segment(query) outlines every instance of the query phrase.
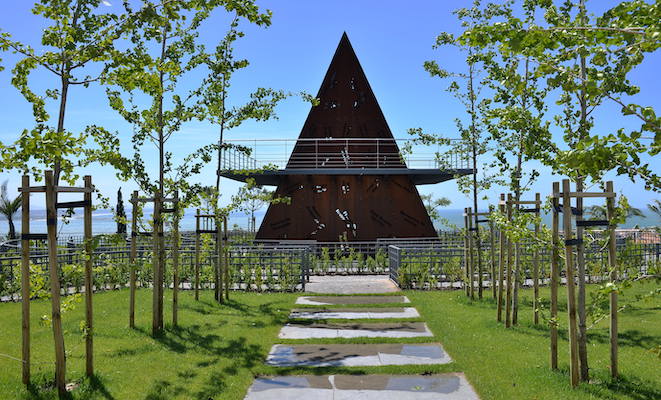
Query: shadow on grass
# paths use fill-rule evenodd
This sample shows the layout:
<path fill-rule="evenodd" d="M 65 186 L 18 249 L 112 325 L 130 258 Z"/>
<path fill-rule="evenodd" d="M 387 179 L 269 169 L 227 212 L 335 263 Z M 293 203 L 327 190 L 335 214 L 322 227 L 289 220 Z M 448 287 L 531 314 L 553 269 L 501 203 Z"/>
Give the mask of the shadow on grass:
<path fill-rule="evenodd" d="M 75 398 L 86 399 L 99 399 L 114 400 L 115 398 L 108 390 L 100 377 L 96 375 L 83 379 L 78 387 L 71 392 L 67 392 L 64 396 L 58 396 L 54 381 L 44 375 L 36 377 L 27 387 L 28 398 L 32 400 L 43 400 L 56 398 L 62 400 L 71 400 Z"/>
<path fill-rule="evenodd" d="M 230 299 L 221 304 L 216 302 L 203 300 L 182 304 L 178 307 L 184 310 L 188 310 L 203 315 L 211 315 L 220 316 L 224 315 L 223 310 L 231 309 L 239 312 L 242 317 L 257 317 L 261 318 L 268 317 L 270 325 L 280 325 L 287 320 L 288 310 L 284 310 L 284 305 L 277 306 L 278 303 L 274 302 L 264 303 L 257 306 L 252 306 Z M 262 327 L 267 325 L 263 322 L 261 322 Z M 235 317 L 238 315 L 233 313 L 231 316 Z"/>
<path fill-rule="evenodd" d="M 661 384 L 655 384 L 651 382 L 637 379 L 631 379 L 625 376 L 621 376 L 620 378 L 602 383 L 589 385 L 581 385 L 580 389 L 597 398 L 608 399 L 612 399 L 615 394 L 620 395 L 633 400 L 644 400 L 657 399 L 661 398 Z"/>
<path fill-rule="evenodd" d="M 155 339 L 174 351 L 188 350 L 178 342 L 183 341 L 189 342 L 193 346 L 201 348 L 215 356 L 211 358 L 197 363 L 195 368 L 213 368 L 206 380 L 202 384 L 200 388 L 195 391 L 190 390 L 191 383 L 198 374 L 195 369 L 191 369 L 178 372 L 176 380 L 157 380 L 152 384 L 144 398 L 146 400 L 164 400 L 179 396 L 201 400 L 213 399 L 224 392 L 227 388 L 227 381 L 238 374 L 241 369 L 253 367 L 264 362 L 264 353 L 259 345 L 248 344 L 246 338 L 242 337 L 228 341 L 226 345 L 220 346 L 214 344 L 210 341 L 220 341 L 219 336 L 207 342 L 208 335 L 202 335 L 198 333 L 191 334 L 191 329 L 177 330 L 178 335 L 173 338 L 166 335 Z M 223 368 L 214 368 L 221 361 L 221 357 L 227 359 L 232 360 L 232 364 Z"/>

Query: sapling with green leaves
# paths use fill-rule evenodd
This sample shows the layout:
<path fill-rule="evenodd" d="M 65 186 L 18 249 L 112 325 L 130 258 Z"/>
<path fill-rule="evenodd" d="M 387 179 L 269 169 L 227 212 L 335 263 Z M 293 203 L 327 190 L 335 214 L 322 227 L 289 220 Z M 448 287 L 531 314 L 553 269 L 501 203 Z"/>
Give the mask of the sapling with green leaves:
<path fill-rule="evenodd" d="M 43 169 L 53 169 L 55 186 L 62 178 L 71 184 L 79 178 L 75 171 L 75 167 L 88 165 L 93 162 L 112 165 L 120 171 L 126 171 L 118 156 L 119 142 L 115 135 L 98 125 L 89 125 L 81 132 L 73 132 L 67 129 L 66 119 L 70 97 L 79 93 L 69 91 L 75 88 L 86 88 L 102 79 L 106 73 L 117 42 L 129 28 L 135 15 L 110 13 L 101 0 L 41 0 L 36 2 L 31 12 L 46 19 L 49 23 L 41 35 L 40 43 L 28 44 L 14 39 L 6 32 L 0 32 L 0 49 L 6 49 L 21 57 L 12 69 L 12 83 L 32 106 L 35 126 L 25 129 L 14 143 L 0 147 L 2 159 L 0 170 L 15 169 L 32 173 L 37 180 L 41 179 Z M 44 72 L 47 77 L 46 89 L 42 94 L 36 91 L 43 86 L 33 82 L 33 72 Z M 47 110 L 50 102 L 56 102 L 57 118 L 54 124 L 50 123 L 51 116 Z"/>
<path fill-rule="evenodd" d="M 626 102 L 628 97 L 636 94 L 640 90 L 628 78 L 628 74 L 644 60 L 646 54 L 654 51 L 660 46 L 658 21 L 661 14 L 660 5 L 637 1 L 622 2 L 596 18 L 590 15 L 585 1 L 565 1 L 558 6 L 550 0 L 531 0 L 520 2 L 535 18 L 522 19 L 510 14 L 507 19 L 478 26 L 462 35 L 465 44 L 489 48 L 497 45 L 499 52 L 535 64 L 539 75 L 544 78 L 551 94 L 559 94 L 555 102 L 562 107 L 552 118 L 563 131 L 564 144 L 549 148 L 551 154 L 540 154 L 537 158 L 558 173 L 568 175 L 577 183 L 577 191 L 582 191 L 585 179 L 598 183 L 606 172 L 613 170 L 632 179 L 641 179 L 650 190 L 661 190 L 661 179 L 643 159 L 656 155 L 661 148 L 660 121 L 652 108 Z M 612 125 L 602 133 L 594 132 L 594 110 L 607 103 L 613 103 L 620 107 L 623 117 L 632 116 L 640 121 L 640 127 L 629 130 Z M 588 380 L 586 340 L 584 264 L 582 247 L 578 245 L 579 321 L 579 350 L 581 362 L 581 379 Z M 577 232 L 577 240 L 582 240 L 582 227 Z"/>
<path fill-rule="evenodd" d="M 484 133 L 486 119 L 481 117 L 487 113 L 489 103 L 484 101 L 482 90 L 485 82 L 485 64 L 492 56 L 492 51 L 483 47 L 461 42 L 453 34 L 445 32 L 437 36 L 434 48 L 440 48 L 446 46 L 453 46 L 465 54 L 466 70 L 462 72 L 450 72 L 441 67 L 436 61 L 425 61 L 424 66 L 425 70 L 432 76 L 451 81 L 446 90 L 459 100 L 465 108 L 468 118 L 467 123 L 457 117 L 456 124 L 462 141 L 452 141 L 443 136 L 424 132 L 420 128 L 408 130 L 410 134 L 417 136 L 416 142 L 424 144 L 442 144 L 451 146 L 451 152 L 462 154 L 468 152 L 472 161 L 474 172 L 471 176 L 457 177 L 458 186 L 462 192 L 472 197 L 473 211 L 478 213 L 478 203 L 480 192 L 489 188 L 494 182 L 495 178 L 482 171 L 482 178 L 478 178 L 477 170 L 479 163 L 488 151 L 488 139 Z M 463 29 L 469 30 L 476 26 L 487 24 L 492 19 L 498 16 L 502 13 L 500 6 L 489 4 L 483 8 L 481 0 L 475 0 L 470 8 L 461 8 L 453 12 L 460 21 Z M 479 229 L 474 232 L 477 250 L 477 270 L 480 274 L 482 270 L 482 247 Z M 438 153 L 437 157 L 441 164 L 445 157 Z M 478 291 L 478 296 L 482 298 L 482 287 Z M 478 227 L 476 215 L 473 224 Z"/>

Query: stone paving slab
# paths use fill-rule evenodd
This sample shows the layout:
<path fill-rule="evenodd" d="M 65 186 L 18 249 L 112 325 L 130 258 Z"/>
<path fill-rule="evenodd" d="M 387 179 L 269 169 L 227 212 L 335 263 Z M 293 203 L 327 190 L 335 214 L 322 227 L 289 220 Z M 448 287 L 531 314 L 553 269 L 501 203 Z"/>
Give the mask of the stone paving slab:
<path fill-rule="evenodd" d="M 302 324 L 290 323 L 285 325 L 281 330 L 278 338 L 285 339 L 337 338 L 379 337 L 390 338 L 429 337 L 433 336 L 426 323 L 420 322 L 413 322 L 411 323 L 403 322 L 401 323 L 365 323 L 343 324 Z"/>
<path fill-rule="evenodd" d="M 370 375 L 358 376 L 346 375 L 312 376 L 308 375 L 261 378 L 255 379 L 244 400 L 357 400 L 479 400 L 478 396 L 462 373 L 449 373 L 428 376 L 410 375 Z"/>
<path fill-rule="evenodd" d="M 369 366 L 445 364 L 452 361 L 449 356 L 437 342 L 427 344 L 347 344 L 273 345 L 266 361 L 269 365 L 286 367 L 295 366 L 326 367 L 331 366 Z"/>
<path fill-rule="evenodd" d="M 416 318 L 421 316 L 416 309 L 412 307 L 406 307 L 404 308 L 334 308 L 312 309 L 294 309 L 291 311 L 290 318 L 309 319 L 377 319 L 400 318 Z"/>
<path fill-rule="evenodd" d="M 296 299 L 296 304 L 309 305 L 352 305 L 375 304 L 398 303 L 410 303 L 410 300 L 405 296 L 303 296 Z"/>
<path fill-rule="evenodd" d="M 379 293 L 396 292 L 400 290 L 398 286 L 391 280 L 388 275 L 371 275 L 357 276 L 311 276 L 309 281 L 305 286 L 305 291 L 312 293 L 345 294 L 370 294 Z"/>

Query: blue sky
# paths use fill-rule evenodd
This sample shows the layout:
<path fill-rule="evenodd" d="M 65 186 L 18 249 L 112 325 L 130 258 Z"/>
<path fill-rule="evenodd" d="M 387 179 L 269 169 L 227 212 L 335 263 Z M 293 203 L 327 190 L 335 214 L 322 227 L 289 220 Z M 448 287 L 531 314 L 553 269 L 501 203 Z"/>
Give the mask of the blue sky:
<path fill-rule="evenodd" d="M 447 70 L 463 70 L 462 55 L 451 49 L 432 50 L 435 37 L 442 31 L 459 32 L 459 26 L 451 11 L 456 8 L 470 5 L 471 1 L 417 1 L 413 2 L 360 0 L 346 1 L 275 0 L 257 2 L 273 11 L 273 25 L 267 29 L 242 24 L 247 36 L 237 43 L 236 55 L 250 59 L 251 65 L 236 75 L 231 100 L 238 106 L 259 86 L 316 93 L 343 31 L 347 32 L 394 135 L 405 138 L 407 128 L 418 127 L 456 137 L 455 118 L 465 118 L 462 105 L 443 90 L 448 84 L 430 76 L 422 68 L 423 61 L 434 59 Z M 71 90 L 66 127 L 73 132 L 91 124 L 98 124 L 118 133 L 129 155 L 131 129 L 108 105 L 103 89 L 93 86 L 87 89 L 77 86 Z M 298 99 L 288 99 L 278 108 L 279 120 L 262 123 L 247 123 L 229 133 L 228 138 L 238 139 L 269 138 L 296 139 L 309 110 L 309 105 Z M 11 65 L 17 58 L 5 54 L 3 62 L 8 68 L 0 74 L 0 139 L 4 144 L 14 141 L 22 129 L 31 127 L 33 123 L 30 106 L 10 84 Z M 38 43 L 44 21 L 30 12 L 31 1 L 5 1 L 0 16 L 0 28 L 13 34 L 14 38 L 31 44 Z M 661 81 L 657 78 L 661 57 L 658 53 L 649 57 L 631 76 L 633 82 L 641 86 L 641 92 L 636 98 L 637 102 L 660 109 L 658 94 L 661 90 Z M 217 128 L 206 122 L 188 124 L 167 144 L 179 159 L 199 147 L 216 139 Z M 595 132 L 607 132 L 620 127 L 635 127 L 637 120 L 620 116 L 618 107 L 609 103 L 597 112 Z M 606 178 L 614 180 L 616 189 L 627 195 L 634 206 L 642 207 L 660 195 L 644 191 L 643 185 L 611 173 Z M 107 195 L 113 196 L 120 185 L 126 194 L 135 189 L 135 183 L 117 181 L 112 169 L 95 167 L 80 172 L 92 174 L 96 185 Z M 458 192 L 453 181 L 420 188 L 420 192 L 450 197 L 453 209 L 468 206 L 468 199 Z M 227 17 L 219 12 L 204 27 L 201 34 L 210 45 L 221 39 L 227 27 Z M 545 196 L 550 191 L 551 181 L 559 179 L 543 169 L 542 176 L 532 188 Z M 588 3 L 596 14 L 618 2 L 601 0 Z M 157 171 L 154 147 L 145 147 L 145 153 L 154 177 Z M 207 185 L 215 182 L 214 169 L 209 167 L 197 179 Z M 38 87 L 45 88 L 53 78 L 37 72 L 33 78 Z M 0 174 L 0 182 L 9 179 L 11 188 L 19 185 L 19 175 Z M 238 184 L 224 179 L 222 186 L 226 195 L 236 191 Z M 501 189 L 496 188 L 487 194 L 493 202 Z M 113 8 L 119 8 L 120 0 L 110 0 Z M 201 74 L 192 74 L 191 81 L 202 78 Z M 41 208 L 36 198 L 33 206 Z"/>

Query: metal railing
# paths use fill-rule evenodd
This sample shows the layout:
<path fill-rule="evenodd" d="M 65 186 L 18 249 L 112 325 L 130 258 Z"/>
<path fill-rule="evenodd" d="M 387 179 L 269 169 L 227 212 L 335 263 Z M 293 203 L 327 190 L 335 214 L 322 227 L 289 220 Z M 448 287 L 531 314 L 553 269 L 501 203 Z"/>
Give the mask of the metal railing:
<path fill-rule="evenodd" d="M 227 141 L 228 146 L 223 148 L 221 155 L 220 171 L 246 171 L 262 169 L 319 169 L 323 168 L 344 169 L 395 169 L 400 168 L 423 169 L 473 169 L 471 157 L 459 140 L 452 141 L 447 145 L 419 145 L 412 139 L 352 138 L 338 138 L 308 139 L 302 138 L 295 140 L 285 140 L 267 139 L 247 141 L 243 140 L 233 140 Z"/>
<path fill-rule="evenodd" d="M 232 288 L 246 290 L 301 290 L 311 274 L 388 274 L 404 288 L 436 288 L 455 287 L 463 281 L 461 271 L 464 265 L 463 232 L 444 232 L 437 238 L 384 239 L 371 242 L 331 242 L 299 241 L 248 243 L 230 242 L 229 258 Z M 661 234 L 648 230 L 617 230 L 617 260 L 623 275 L 659 274 L 661 266 Z M 102 240 L 94 251 L 94 278 L 97 289 L 125 287 L 130 270 L 128 241 Z M 82 283 L 81 267 L 84 259 L 82 244 L 65 245 L 76 241 L 62 236 L 61 241 L 64 245 L 58 248 L 58 268 L 65 290 L 80 290 Z M 588 231 L 586 235 L 585 257 L 587 281 L 599 281 L 608 275 L 607 251 L 603 241 L 603 231 Z M 20 288 L 20 249 L 13 248 L 0 253 L 0 297 L 4 300 L 16 298 Z M 144 287 L 151 284 L 151 259 L 153 248 L 150 238 L 141 238 L 137 248 L 138 279 Z M 194 246 L 192 240 L 182 240 L 180 255 L 180 277 L 184 288 L 190 288 L 193 281 L 194 261 Z M 206 288 L 213 284 L 211 269 L 217 259 L 212 238 L 205 236 L 209 245 L 201 249 L 202 268 L 206 273 L 202 281 Z M 520 242 L 520 269 L 525 283 L 532 277 L 533 243 L 525 240 Z M 30 261 L 35 267 L 35 274 L 41 274 L 48 281 L 48 257 L 42 244 L 36 243 L 31 249 Z M 548 281 L 550 257 L 550 247 L 541 247 L 539 256 L 542 284 Z M 488 241 L 483 244 L 483 276 L 487 278 L 490 270 L 491 254 Z M 493 253 L 498 261 L 498 243 Z M 171 252 L 168 239 L 164 251 Z M 171 274 L 171 269 L 166 266 L 166 272 Z"/>

